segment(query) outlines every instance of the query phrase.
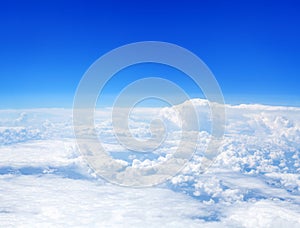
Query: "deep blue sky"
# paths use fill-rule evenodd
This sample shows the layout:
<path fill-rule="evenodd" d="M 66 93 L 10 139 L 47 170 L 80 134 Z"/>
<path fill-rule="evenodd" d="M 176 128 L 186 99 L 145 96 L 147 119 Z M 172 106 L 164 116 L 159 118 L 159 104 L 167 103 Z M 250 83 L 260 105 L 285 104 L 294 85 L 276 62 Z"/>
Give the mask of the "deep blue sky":
<path fill-rule="evenodd" d="M 121 45 L 137 41 L 154 40 L 170 42 L 185 47 L 198 55 L 211 69 L 219 82 L 228 103 L 254 102 L 287 105 L 300 105 L 300 5 L 299 1 L 206 1 L 100 1 L 13 1 L 1 1 L 0 6 L 0 108 L 45 107 L 71 107 L 77 84 L 88 67 L 98 58 L 106 52 Z"/>

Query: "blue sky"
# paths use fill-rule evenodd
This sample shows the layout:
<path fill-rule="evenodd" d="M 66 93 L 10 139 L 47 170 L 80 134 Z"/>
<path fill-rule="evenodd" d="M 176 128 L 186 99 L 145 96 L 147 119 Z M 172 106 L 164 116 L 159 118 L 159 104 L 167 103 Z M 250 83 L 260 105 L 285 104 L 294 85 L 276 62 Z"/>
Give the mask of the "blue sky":
<path fill-rule="evenodd" d="M 65 107 L 71 107 L 74 94 L 79 80 L 90 65 L 103 54 L 118 46 L 137 41 L 154 40 L 170 42 L 185 47 L 199 56 L 212 70 L 222 89 L 227 103 L 258 103 L 288 105 L 300 105 L 300 13 L 300 3 L 296 1 L 144 1 L 12 1 L 0 2 L 0 59 L 1 63 L 0 74 L 0 108 Z M 175 81 L 194 94 L 193 84 L 178 76 Z M 125 81 L 118 81 L 105 91 L 109 95 L 114 95 Z M 157 68 L 158 73 L 164 71 Z"/>

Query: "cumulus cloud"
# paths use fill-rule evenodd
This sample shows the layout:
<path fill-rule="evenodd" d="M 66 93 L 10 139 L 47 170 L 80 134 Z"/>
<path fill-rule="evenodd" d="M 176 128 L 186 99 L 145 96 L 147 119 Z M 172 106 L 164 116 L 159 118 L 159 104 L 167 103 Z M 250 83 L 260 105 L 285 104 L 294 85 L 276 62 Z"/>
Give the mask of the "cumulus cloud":
<path fill-rule="evenodd" d="M 72 111 L 60 109 L 30 110 L 0 110 L 0 199 L 0 224 L 4 226 L 10 224 L 17 225 L 24 224 L 29 226 L 33 224 L 48 225 L 82 225 L 117 226 L 123 224 L 135 226 L 169 224 L 175 226 L 185 226 L 198 227 L 202 225 L 209 226 L 263 227 L 280 226 L 299 227 L 300 183 L 300 108 L 257 105 L 226 105 L 226 123 L 225 134 L 213 163 L 208 169 L 203 170 L 203 164 L 206 159 L 205 152 L 211 138 L 211 123 L 209 103 L 205 100 L 197 99 L 191 101 L 195 106 L 199 121 L 199 129 L 189 128 L 190 132 L 198 131 L 198 144 L 194 154 L 179 173 L 158 188 L 148 189 L 130 189 L 113 186 L 100 179 L 88 165 L 76 145 L 72 128 Z M 168 160 L 183 162 L 176 152 L 182 138 L 181 128 L 185 119 L 180 118 L 180 112 L 184 112 L 185 117 L 189 115 L 189 110 L 183 105 L 165 108 L 136 108 L 131 114 L 129 122 L 130 134 L 126 133 L 124 137 L 146 140 L 151 137 L 151 120 L 158 118 L 164 122 L 167 133 L 162 143 L 156 150 L 145 153 L 129 150 L 120 145 L 115 135 L 110 117 L 111 109 L 96 110 L 95 127 L 99 138 L 108 155 L 116 159 L 123 172 L 134 176 L 139 168 L 139 175 L 150 175 L 154 172 L 167 173 L 173 167 L 163 166 L 158 170 L 157 164 L 167 164 Z M 115 178 L 124 178 L 124 173 L 120 172 Z M 83 128 L 82 135 L 92 130 Z M 187 148 L 190 144 L 187 139 L 183 145 Z M 65 220 L 65 224 L 58 223 Z"/>

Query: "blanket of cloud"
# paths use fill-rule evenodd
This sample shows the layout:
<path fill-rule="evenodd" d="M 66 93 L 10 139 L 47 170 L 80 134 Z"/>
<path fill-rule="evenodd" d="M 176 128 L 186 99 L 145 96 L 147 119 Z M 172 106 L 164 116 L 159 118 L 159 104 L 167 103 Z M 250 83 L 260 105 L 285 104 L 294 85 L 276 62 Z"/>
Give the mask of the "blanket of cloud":
<path fill-rule="evenodd" d="M 199 145 L 193 157 L 180 172 L 167 182 L 153 188 L 133 188 L 121 187 L 108 183 L 96 175 L 88 166 L 78 150 L 74 137 L 72 122 L 72 110 L 58 109 L 0 110 L 0 227 L 67 227 L 72 226 L 81 227 L 184 227 L 300 227 L 300 108 L 256 105 L 226 105 L 227 120 L 225 136 L 214 163 L 203 173 L 200 167 L 204 152 L 210 137 L 210 114 L 208 101 L 199 99 L 191 100 L 196 107 L 200 122 L 199 136 Z M 172 156 L 180 140 L 180 128 L 182 121 L 175 112 L 184 109 L 185 103 L 175 107 L 157 108 L 135 108 L 130 117 L 130 128 L 132 135 L 140 139 L 152 137 L 148 122 L 155 116 L 163 120 L 170 132 L 159 149 L 150 153 L 134 153 L 123 148 L 114 137 L 110 116 L 111 108 L 96 110 L 95 124 L 101 141 L 109 154 L 125 166 L 140 167 L 153 166 Z"/>

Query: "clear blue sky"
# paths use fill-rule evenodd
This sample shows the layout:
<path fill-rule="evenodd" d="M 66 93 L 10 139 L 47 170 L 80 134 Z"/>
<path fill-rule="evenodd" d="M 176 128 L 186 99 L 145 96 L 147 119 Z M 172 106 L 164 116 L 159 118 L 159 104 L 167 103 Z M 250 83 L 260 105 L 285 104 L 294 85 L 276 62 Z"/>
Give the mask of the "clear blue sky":
<path fill-rule="evenodd" d="M 0 108 L 45 107 L 71 107 L 77 84 L 88 67 L 98 58 L 106 52 L 121 45 L 137 41 L 154 40 L 170 42 L 185 47 L 198 55 L 211 69 L 219 82 L 228 103 L 254 102 L 287 105 L 300 105 L 300 2 L 287 0 L 283 1 L 213 1 L 156 1 L 74 1 L 37 1 L 0 1 L 0 78 Z M 107 93 L 114 92 L 113 85 Z M 188 81 L 182 83 L 188 86 Z"/>

